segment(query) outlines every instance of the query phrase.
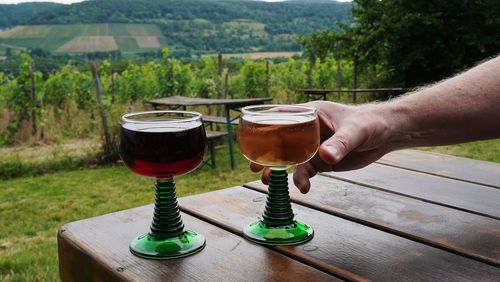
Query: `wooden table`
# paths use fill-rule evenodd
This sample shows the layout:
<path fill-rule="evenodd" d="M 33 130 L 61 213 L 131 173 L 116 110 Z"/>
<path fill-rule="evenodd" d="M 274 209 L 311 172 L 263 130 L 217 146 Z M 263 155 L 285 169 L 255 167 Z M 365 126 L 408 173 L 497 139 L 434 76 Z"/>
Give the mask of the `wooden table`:
<path fill-rule="evenodd" d="M 327 93 L 352 93 L 352 102 L 356 104 L 356 97 L 357 93 L 380 93 L 384 94 L 389 97 L 392 95 L 403 94 L 406 90 L 403 88 L 373 88 L 369 89 L 298 89 L 298 91 L 303 92 L 306 97 L 306 102 L 313 100 L 318 100 L 315 98 L 320 97 L 324 100 L 327 100 Z M 312 95 L 313 99 L 310 99 Z"/>
<path fill-rule="evenodd" d="M 187 106 L 224 106 L 225 112 L 225 122 L 228 134 L 228 140 L 231 168 L 235 169 L 236 164 L 234 156 L 234 150 L 232 126 L 230 125 L 235 121 L 231 118 L 230 111 L 238 109 L 245 106 L 263 104 L 272 100 L 272 98 L 259 98 L 237 99 L 220 99 L 202 98 L 179 96 L 171 96 L 164 98 L 156 99 L 145 101 L 145 102 L 150 104 L 156 109 L 166 107 L 176 109 L 181 108 L 186 111 Z M 211 121 L 217 121 L 222 117 L 206 117 L 206 120 Z"/>
<path fill-rule="evenodd" d="M 266 188 L 259 182 L 192 196 L 180 198 L 179 202 L 186 226 L 205 235 L 208 244 L 202 252 L 186 258 L 171 260 L 145 260 L 129 254 L 128 244 L 137 235 L 148 230 L 152 215 L 152 206 L 150 205 L 79 221 L 62 226 L 58 235 L 60 273 L 63 281 L 119 280 L 172 281 L 331 281 L 344 280 L 369 281 L 500 281 L 500 165 L 498 164 L 411 150 L 393 152 L 376 163 L 357 171 L 321 174 L 312 179 L 312 190 L 305 196 L 292 186 L 290 190 L 296 218 L 310 224 L 315 230 L 315 237 L 309 242 L 299 246 L 265 247 L 251 243 L 242 238 L 241 230 L 244 225 L 256 219 L 264 209 Z"/>

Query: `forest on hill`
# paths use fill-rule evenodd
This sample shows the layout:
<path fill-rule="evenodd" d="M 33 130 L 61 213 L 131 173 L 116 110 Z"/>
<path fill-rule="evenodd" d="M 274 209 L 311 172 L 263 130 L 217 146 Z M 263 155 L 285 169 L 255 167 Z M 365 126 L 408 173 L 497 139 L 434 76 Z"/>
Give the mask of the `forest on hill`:
<path fill-rule="evenodd" d="M 25 22 L 25 24 L 60 24 L 83 23 L 131 23 L 136 22 L 145 23 L 153 21 L 160 22 L 171 20 L 177 21 L 203 19 L 215 24 L 220 24 L 234 20 L 243 19 L 262 23 L 266 25 L 266 31 L 271 34 L 290 33 L 306 34 L 318 28 L 335 27 L 335 21 L 345 21 L 350 19 L 351 3 L 340 3 L 335 1 L 325 2 L 293 1 L 278 2 L 244 1 L 225 0 L 221 1 L 209 0 L 186 0 L 182 1 L 170 0 L 108 0 L 106 1 L 86 1 L 70 5 L 65 5 L 58 8 L 38 13 L 33 17 Z"/>
<path fill-rule="evenodd" d="M 45 2 L 33 2 L 31 3 L 9 4 L 0 4 L 0 29 L 2 29 L 24 23 L 28 19 L 32 18 L 36 14 L 59 7 L 64 6 L 61 4 Z"/>

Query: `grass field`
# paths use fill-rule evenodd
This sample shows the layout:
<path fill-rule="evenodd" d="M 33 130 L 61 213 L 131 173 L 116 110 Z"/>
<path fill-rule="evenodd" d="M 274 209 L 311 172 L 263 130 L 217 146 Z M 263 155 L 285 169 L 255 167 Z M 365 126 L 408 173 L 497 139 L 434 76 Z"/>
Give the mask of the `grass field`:
<path fill-rule="evenodd" d="M 262 23 L 245 20 L 240 20 L 236 21 L 232 21 L 225 23 L 222 25 L 226 30 L 228 32 L 234 32 L 239 33 L 240 36 L 246 35 L 247 37 L 249 31 L 255 36 L 261 37 L 265 37 L 269 35 L 265 30 L 265 24 Z"/>
<path fill-rule="evenodd" d="M 469 158 L 477 159 L 487 161 L 500 163 L 500 139 L 496 139 L 492 140 L 488 140 L 447 146 L 433 147 L 424 147 L 419 149 L 431 151 L 446 154 Z"/>
<path fill-rule="evenodd" d="M 118 50 L 130 52 L 138 52 L 146 50 L 162 48 L 165 41 L 158 27 L 152 24 L 73 24 L 69 25 L 38 25 L 18 26 L 0 33 L 0 43 L 27 48 L 40 48 L 50 51 L 69 53 L 104 51 Z"/>

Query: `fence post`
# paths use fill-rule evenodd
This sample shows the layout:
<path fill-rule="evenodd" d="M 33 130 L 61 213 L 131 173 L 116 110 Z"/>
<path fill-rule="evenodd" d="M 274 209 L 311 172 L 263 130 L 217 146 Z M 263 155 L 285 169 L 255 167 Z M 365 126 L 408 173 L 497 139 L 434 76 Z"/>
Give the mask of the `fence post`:
<path fill-rule="evenodd" d="M 229 75 L 229 71 L 228 68 L 225 74 L 224 83 L 224 98 L 226 99 L 228 96 L 229 91 L 228 86 L 228 79 Z"/>
<path fill-rule="evenodd" d="M 222 58 L 222 53 L 220 52 L 218 52 L 217 57 L 217 65 L 216 84 L 216 95 L 217 99 L 221 99 L 222 93 L 222 89 L 221 85 L 222 79 L 221 80 L 222 74 L 222 63 L 223 65 Z M 219 116 L 221 115 L 221 111 L 220 107 L 217 107 L 217 115 Z"/>
<path fill-rule="evenodd" d="M 111 142 L 110 138 L 109 127 L 105 110 L 102 101 L 103 94 L 101 85 L 100 80 L 100 78 L 97 67 L 95 63 L 91 63 L 91 70 L 96 91 L 96 95 L 99 112 L 100 115 L 103 128 L 105 141 L 105 148 L 106 152 L 110 152 L 111 148 Z"/>
<path fill-rule="evenodd" d="M 337 66 L 336 81 L 336 85 L 337 91 L 341 89 L 341 70 L 340 59 L 338 59 L 336 60 Z M 338 91 L 337 94 L 337 100 L 340 100 L 341 93 Z"/>
<path fill-rule="evenodd" d="M 358 87 L 358 73 L 359 57 L 356 55 L 354 59 L 353 74 L 353 89 L 357 89 Z M 352 93 L 352 103 L 355 104 L 357 99 L 356 99 L 357 94 L 354 90 Z"/>
<path fill-rule="evenodd" d="M 266 60 L 266 70 L 265 87 L 265 93 L 266 97 L 269 97 L 269 93 L 270 79 L 270 70 L 269 61 Z"/>
<path fill-rule="evenodd" d="M 32 130 L 32 136 L 35 137 L 37 133 L 36 120 L 37 120 L 36 113 L 36 107 L 38 107 L 38 103 L 36 99 L 35 78 L 35 73 L 34 75 L 35 69 L 35 63 L 32 59 L 29 64 L 29 72 L 31 84 L 30 97 L 33 105 L 31 114 Z"/>

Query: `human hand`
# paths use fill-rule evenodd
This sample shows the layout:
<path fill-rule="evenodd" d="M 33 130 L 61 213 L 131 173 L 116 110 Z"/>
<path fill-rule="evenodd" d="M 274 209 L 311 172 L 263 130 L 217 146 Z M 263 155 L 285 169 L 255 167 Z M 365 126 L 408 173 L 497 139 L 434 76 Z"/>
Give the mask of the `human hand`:
<path fill-rule="evenodd" d="M 392 130 L 391 126 L 383 109 L 380 105 L 374 104 L 355 106 L 323 101 L 314 101 L 304 105 L 316 108 L 320 125 L 320 138 L 321 144 L 317 154 L 309 161 L 296 167 L 293 178 L 295 184 L 303 194 L 310 190 L 310 183 L 309 179 L 319 172 L 334 171 L 343 171 L 361 168 L 375 161 L 388 152 L 395 149 L 394 145 L 389 142 Z M 269 169 L 251 162 L 250 169 L 255 172 L 263 170 L 262 182 L 268 185 L 269 175 Z"/>

